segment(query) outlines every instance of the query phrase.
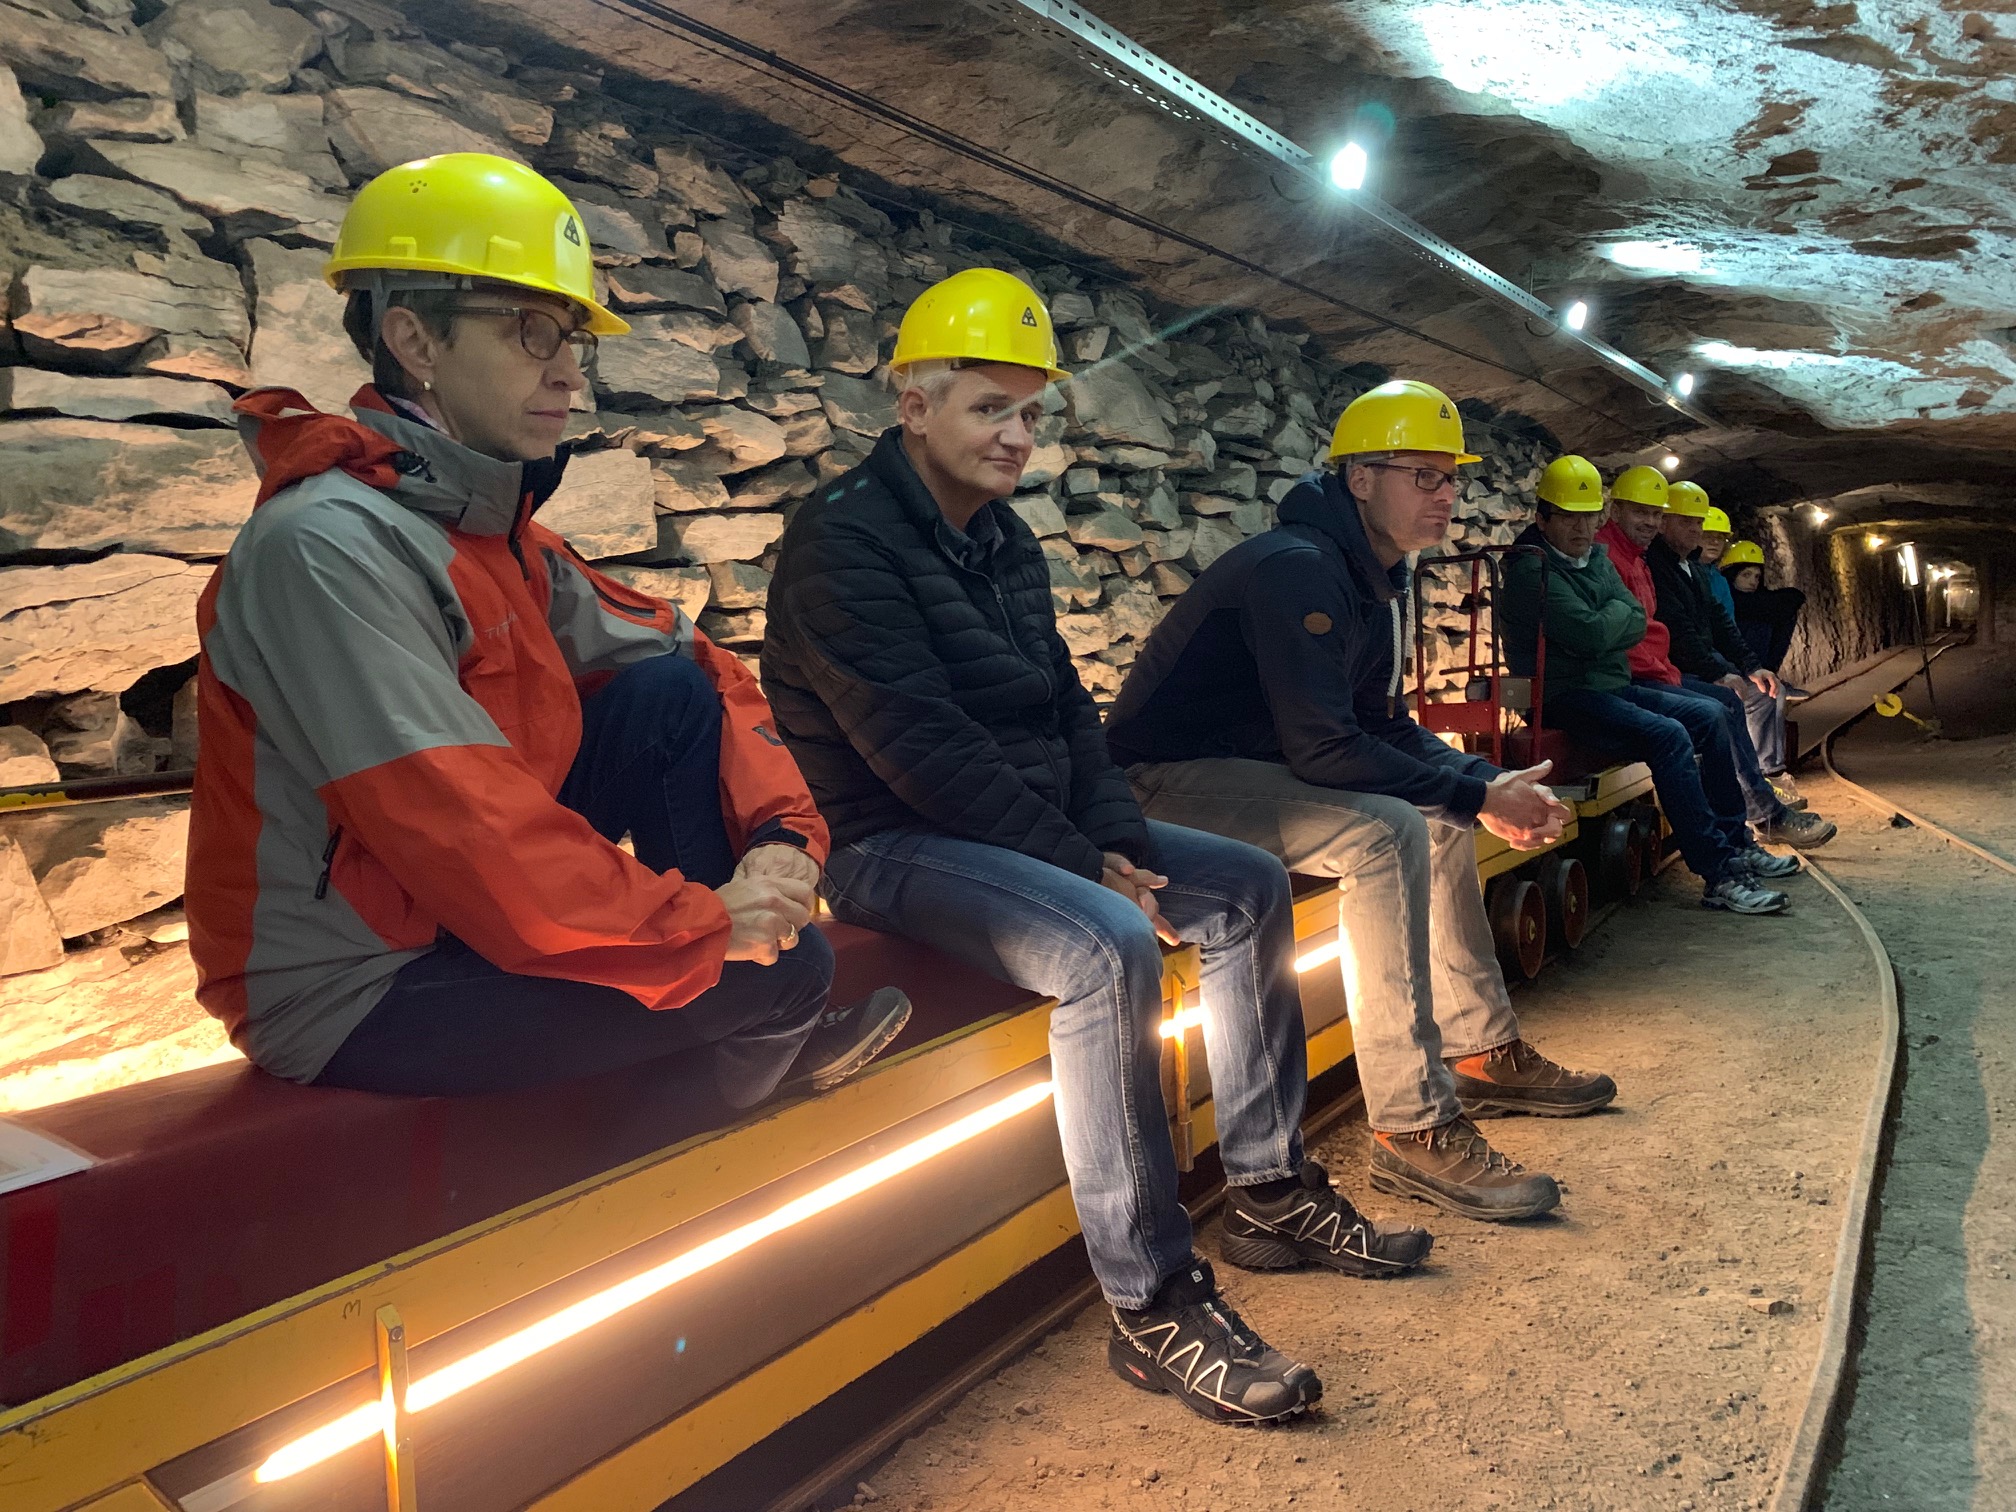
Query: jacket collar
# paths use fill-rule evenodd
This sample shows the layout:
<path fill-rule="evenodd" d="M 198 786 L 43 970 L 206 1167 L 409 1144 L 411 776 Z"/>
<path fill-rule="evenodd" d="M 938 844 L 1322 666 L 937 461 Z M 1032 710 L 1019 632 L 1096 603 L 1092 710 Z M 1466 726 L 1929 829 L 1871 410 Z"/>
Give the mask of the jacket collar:
<path fill-rule="evenodd" d="M 1315 530 L 1334 544 L 1365 591 L 1380 604 L 1393 600 L 1407 585 L 1407 568 L 1404 560 L 1388 570 L 1373 553 L 1365 533 L 1357 501 L 1346 491 L 1341 477 L 1334 471 L 1319 471 L 1304 476 L 1282 500 L 1278 513 L 1279 522 Z"/>
<path fill-rule="evenodd" d="M 906 516 L 957 565 L 982 572 L 1005 536 L 992 501 L 977 512 L 963 533 L 951 525 L 918 473 L 902 443 L 901 425 L 888 428 L 880 437 L 863 465 L 896 500 Z"/>
<path fill-rule="evenodd" d="M 1634 563 L 1642 559 L 1644 553 L 1634 545 L 1615 522 L 1607 522 L 1598 533 L 1598 541 L 1608 546 L 1611 555 L 1627 563 Z"/>
<path fill-rule="evenodd" d="M 393 461 L 399 475 L 389 494 L 402 504 L 459 531 L 477 535 L 505 535 L 520 526 L 557 488 L 565 469 L 569 448 L 563 445 L 553 457 L 520 464 L 487 457 L 457 443 L 436 428 L 391 410 L 362 403 L 362 392 L 352 404 L 361 423 L 400 448 Z"/>
<path fill-rule="evenodd" d="M 1607 549 L 1601 540 L 1593 540 L 1588 553 L 1581 558 L 1570 557 L 1551 544 L 1537 522 L 1528 525 L 1512 544 L 1516 546 L 1537 546 L 1545 552 L 1553 562 L 1570 569 L 1581 570 L 1587 567 L 1599 556 L 1607 556 Z"/>

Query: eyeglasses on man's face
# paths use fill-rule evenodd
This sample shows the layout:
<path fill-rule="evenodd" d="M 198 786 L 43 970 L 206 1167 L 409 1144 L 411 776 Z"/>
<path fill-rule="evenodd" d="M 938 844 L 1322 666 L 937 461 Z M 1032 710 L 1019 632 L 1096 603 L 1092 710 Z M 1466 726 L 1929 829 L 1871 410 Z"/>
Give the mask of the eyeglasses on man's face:
<path fill-rule="evenodd" d="M 456 315 L 483 315 L 516 318 L 520 345 L 532 357 L 542 362 L 554 359 L 563 344 L 571 346 L 578 365 L 585 369 L 592 363 L 598 344 L 598 337 L 584 329 L 571 328 L 556 314 L 545 308 L 527 305 L 457 305 L 451 312 Z"/>
<path fill-rule="evenodd" d="M 1460 481 L 1458 475 L 1431 467 L 1412 467 L 1378 461 L 1359 464 L 1371 468 L 1411 474 L 1416 487 L 1422 492 L 1432 494 L 1446 488 L 1454 488 Z"/>

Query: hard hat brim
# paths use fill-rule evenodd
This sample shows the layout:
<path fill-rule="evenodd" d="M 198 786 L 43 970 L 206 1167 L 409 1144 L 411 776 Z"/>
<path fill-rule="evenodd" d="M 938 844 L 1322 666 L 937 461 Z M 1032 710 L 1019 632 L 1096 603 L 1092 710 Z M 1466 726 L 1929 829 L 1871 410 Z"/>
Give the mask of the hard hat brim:
<path fill-rule="evenodd" d="M 965 367 L 996 365 L 1031 368 L 1044 373 L 1050 382 L 1063 383 L 1073 376 L 1060 368 L 1012 362 L 1004 359 L 977 358 L 961 353 L 935 353 L 927 351 L 915 354 L 906 353 L 900 363 L 892 362 L 892 370 L 899 371 L 924 362 L 939 361 L 955 362 Z"/>
<path fill-rule="evenodd" d="M 598 302 L 578 295 L 537 277 L 503 277 L 486 273 L 473 273 L 461 264 L 429 259 L 397 260 L 373 257 L 340 260 L 332 258 L 322 271 L 325 281 L 340 292 L 345 289 L 344 274 L 372 270 L 433 273 L 464 278 L 477 278 L 487 283 L 525 288 L 548 294 L 584 308 L 590 317 L 582 329 L 598 337 L 628 335 L 632 328 L 627 321 Z"/>

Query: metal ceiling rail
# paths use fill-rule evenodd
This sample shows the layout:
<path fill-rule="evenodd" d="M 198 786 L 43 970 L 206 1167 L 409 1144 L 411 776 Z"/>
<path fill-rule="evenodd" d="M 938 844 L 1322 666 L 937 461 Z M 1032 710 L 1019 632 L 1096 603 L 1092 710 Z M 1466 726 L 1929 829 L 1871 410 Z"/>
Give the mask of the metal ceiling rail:
<path fill-rule="evenodd" d="M 1423 261 L 1455 277 L 1508 310 L 1547 322 L 1559 336 L 1582 347 L 1653 398 L 1706 426 L 1714 423 L 1706 413 L 1683 400 L 1659 374 L 1596 337 L 1568 328 L 1557 310 L 1365 189 L 1341 190 L 1332 184 L 1326 167 L 1306 149 L 1228 101 L 1078 5 L 1061 0 L 971 0 L 979 8 L 1071 55 L 1082 65 L 1144 98 L 1154 106 L 1199 128 L 1223 144 L 1247 156 L 1261 156 L 1310 180 Z"/>

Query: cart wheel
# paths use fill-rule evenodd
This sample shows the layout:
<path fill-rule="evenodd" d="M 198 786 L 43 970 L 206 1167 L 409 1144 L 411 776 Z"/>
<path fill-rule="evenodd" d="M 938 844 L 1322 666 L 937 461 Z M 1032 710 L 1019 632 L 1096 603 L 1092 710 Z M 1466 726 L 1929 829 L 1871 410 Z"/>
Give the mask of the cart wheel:
<path fill-rule="evenodd" d="M 1641 856 L 1641 880 L 1648 882 L 1656 875 L 1664 853 L 1664 842 L 1662 818 L 1656 806 L 1645 804 L 1636 807 L 1633 820 L 1634 830 Z"/>
<path fill-rule="evenodd" d="M 1542 859 L 1538 877 L 1553 940 L 1563 948 L 1572 949 L 1580 944 L 1587 931 L 1590 911 L 1589 880 L 1586 869 L 1578 859 L 1557 853 Z"/>
<path fill-rule="evenodd" d="M 1489 916 L 1501 965 L 1507 975 L 1529 980 L 1538 975 L 1543 963 L 1547 931 L 1547 911 L 1540 887 L 1532 881 L 1508 875 L 1497 880 L 1490 903 Z"/>
<path fill-rule="evenodd" d="M 1627 898 L 1636 894 L 1643 880 L 1642 866 L 1643 856 L 1631 814 L 1622 810 L 1615 810 L 1602 817 L 1598 837 L 1598 877 L 1605 896 L 1611 898 Z"/>

